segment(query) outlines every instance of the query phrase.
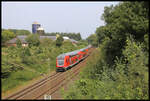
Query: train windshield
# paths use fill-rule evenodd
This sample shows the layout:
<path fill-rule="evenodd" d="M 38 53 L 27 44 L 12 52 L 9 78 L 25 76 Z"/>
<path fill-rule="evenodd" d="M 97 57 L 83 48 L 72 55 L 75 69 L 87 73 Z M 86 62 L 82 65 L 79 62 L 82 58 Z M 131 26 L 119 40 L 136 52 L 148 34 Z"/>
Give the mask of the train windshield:
<path fill-rule="evenodd" d="M 63 66 L 64 64 L 64 57 L 60 57 L 56 59 L 58 59 L 58 64 L 59 66 Z"/>
<path fill-rule="evenodd" d="M 64 60 L 58 60 L 58 64 L 59 66 L 63 66 L 64 64 Z"/>

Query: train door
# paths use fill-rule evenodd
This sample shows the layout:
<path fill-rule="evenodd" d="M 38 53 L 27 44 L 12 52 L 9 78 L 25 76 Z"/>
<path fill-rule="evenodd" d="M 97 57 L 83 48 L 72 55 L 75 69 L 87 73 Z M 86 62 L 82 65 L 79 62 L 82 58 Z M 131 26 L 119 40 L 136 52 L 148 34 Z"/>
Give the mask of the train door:
<path fill-rule="evenodd" d="M 67 61 L 68 67 L 70 65 L 69 56 L 67 57 Z"/>
<path fill-rule="evenodd" d="M 72 63 L 72 59 L 71 55 L 69 59 L 70 61 L 70 66 Z"/>
<path fill-rule="evenodd" d="M 65 59 L 65 65 L 67 68 L 70 64 L 69 60 L 69 56 L 68 55 Z"/>

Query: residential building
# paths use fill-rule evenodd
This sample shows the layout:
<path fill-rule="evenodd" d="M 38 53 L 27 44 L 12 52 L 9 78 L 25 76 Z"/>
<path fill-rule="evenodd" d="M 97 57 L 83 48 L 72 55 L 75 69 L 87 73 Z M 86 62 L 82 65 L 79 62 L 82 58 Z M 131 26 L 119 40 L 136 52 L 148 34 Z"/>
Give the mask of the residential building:
<path fill-rule="evenodd" d="M 25 40 L 27 36 L 25 35 L 18 35 L 17 37 L 10 40 L 6 43 L 8 46 L 16 46 L 16 41 L 18 38 L 21 42 L 23 47 L 29 46 L 28 45 L 28 44 L 26 40 Z M 41 35 L 43 36 L 39 36 L 39 38 L 40 40 L 46 38 L 47 38 L 51 39 L 55 41 L 56 40 L 56 36 L 47 36 Z M 68 40 L 75 44 L 79 42 L 73 39 L 71 39 L 67 37 L 63 37 L 65 42 L 65 40 Z"/>

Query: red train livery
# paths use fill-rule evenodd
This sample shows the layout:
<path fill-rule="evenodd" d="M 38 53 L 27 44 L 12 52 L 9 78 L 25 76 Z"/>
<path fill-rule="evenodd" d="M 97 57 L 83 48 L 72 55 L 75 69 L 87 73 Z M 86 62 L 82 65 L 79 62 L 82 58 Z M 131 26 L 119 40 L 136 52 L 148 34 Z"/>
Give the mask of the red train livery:
<path fill-rule="evenodd" d="M 91 47 L 91 45 L 90 45 L 86 47 L 81 49 L 66 53 L 62 54 L 61 53 L 58 57 L 57 55 L 56 62 L 56 69 L 57 67 L 56 71 L 58 72 L 61 71 L 65 71 L 74 65 L 78 63 L 89 55 L 87 53 L 88 51 Z"/>

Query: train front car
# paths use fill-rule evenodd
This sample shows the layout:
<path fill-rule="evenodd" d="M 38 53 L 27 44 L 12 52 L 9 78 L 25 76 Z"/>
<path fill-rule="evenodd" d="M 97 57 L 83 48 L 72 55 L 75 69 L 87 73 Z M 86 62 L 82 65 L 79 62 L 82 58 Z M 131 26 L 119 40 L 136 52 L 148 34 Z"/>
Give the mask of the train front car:
<path fill-rule="evenodd" d="M 61 53 L 58 57 L 57 55 L 56 61 L 56 65 L 57 69 L 56 70 L 57 72 L 61 71 L 65 71 L 71 67 L 78 63 L 82 60 L 87 57 L 89 48 L 91 47 L 89 45 L 88 47 L 77 50 L 70 52 L 62 54 Z"/>
<path fill-rule="evenodd" d="M 75 51 L 72 52 L 70 52 L 59 55 L 56 60 L 56 65 L 57 69 L 56 70 L 57 72 L 61 71 L 65 71 L 71 67 L 78 62 L 76 61 L 78 60 L 76 54 L 77 56 L 77 52 Z"/>
<path fill-rule="evenodd" d="M 57 69 L 56 70 L 57 72 L 62 71 L 66 70 L 65 69 L 64 64 L 65 55 L 63 54 L 59 55 L 56 59 L 56 65 Z"/>

